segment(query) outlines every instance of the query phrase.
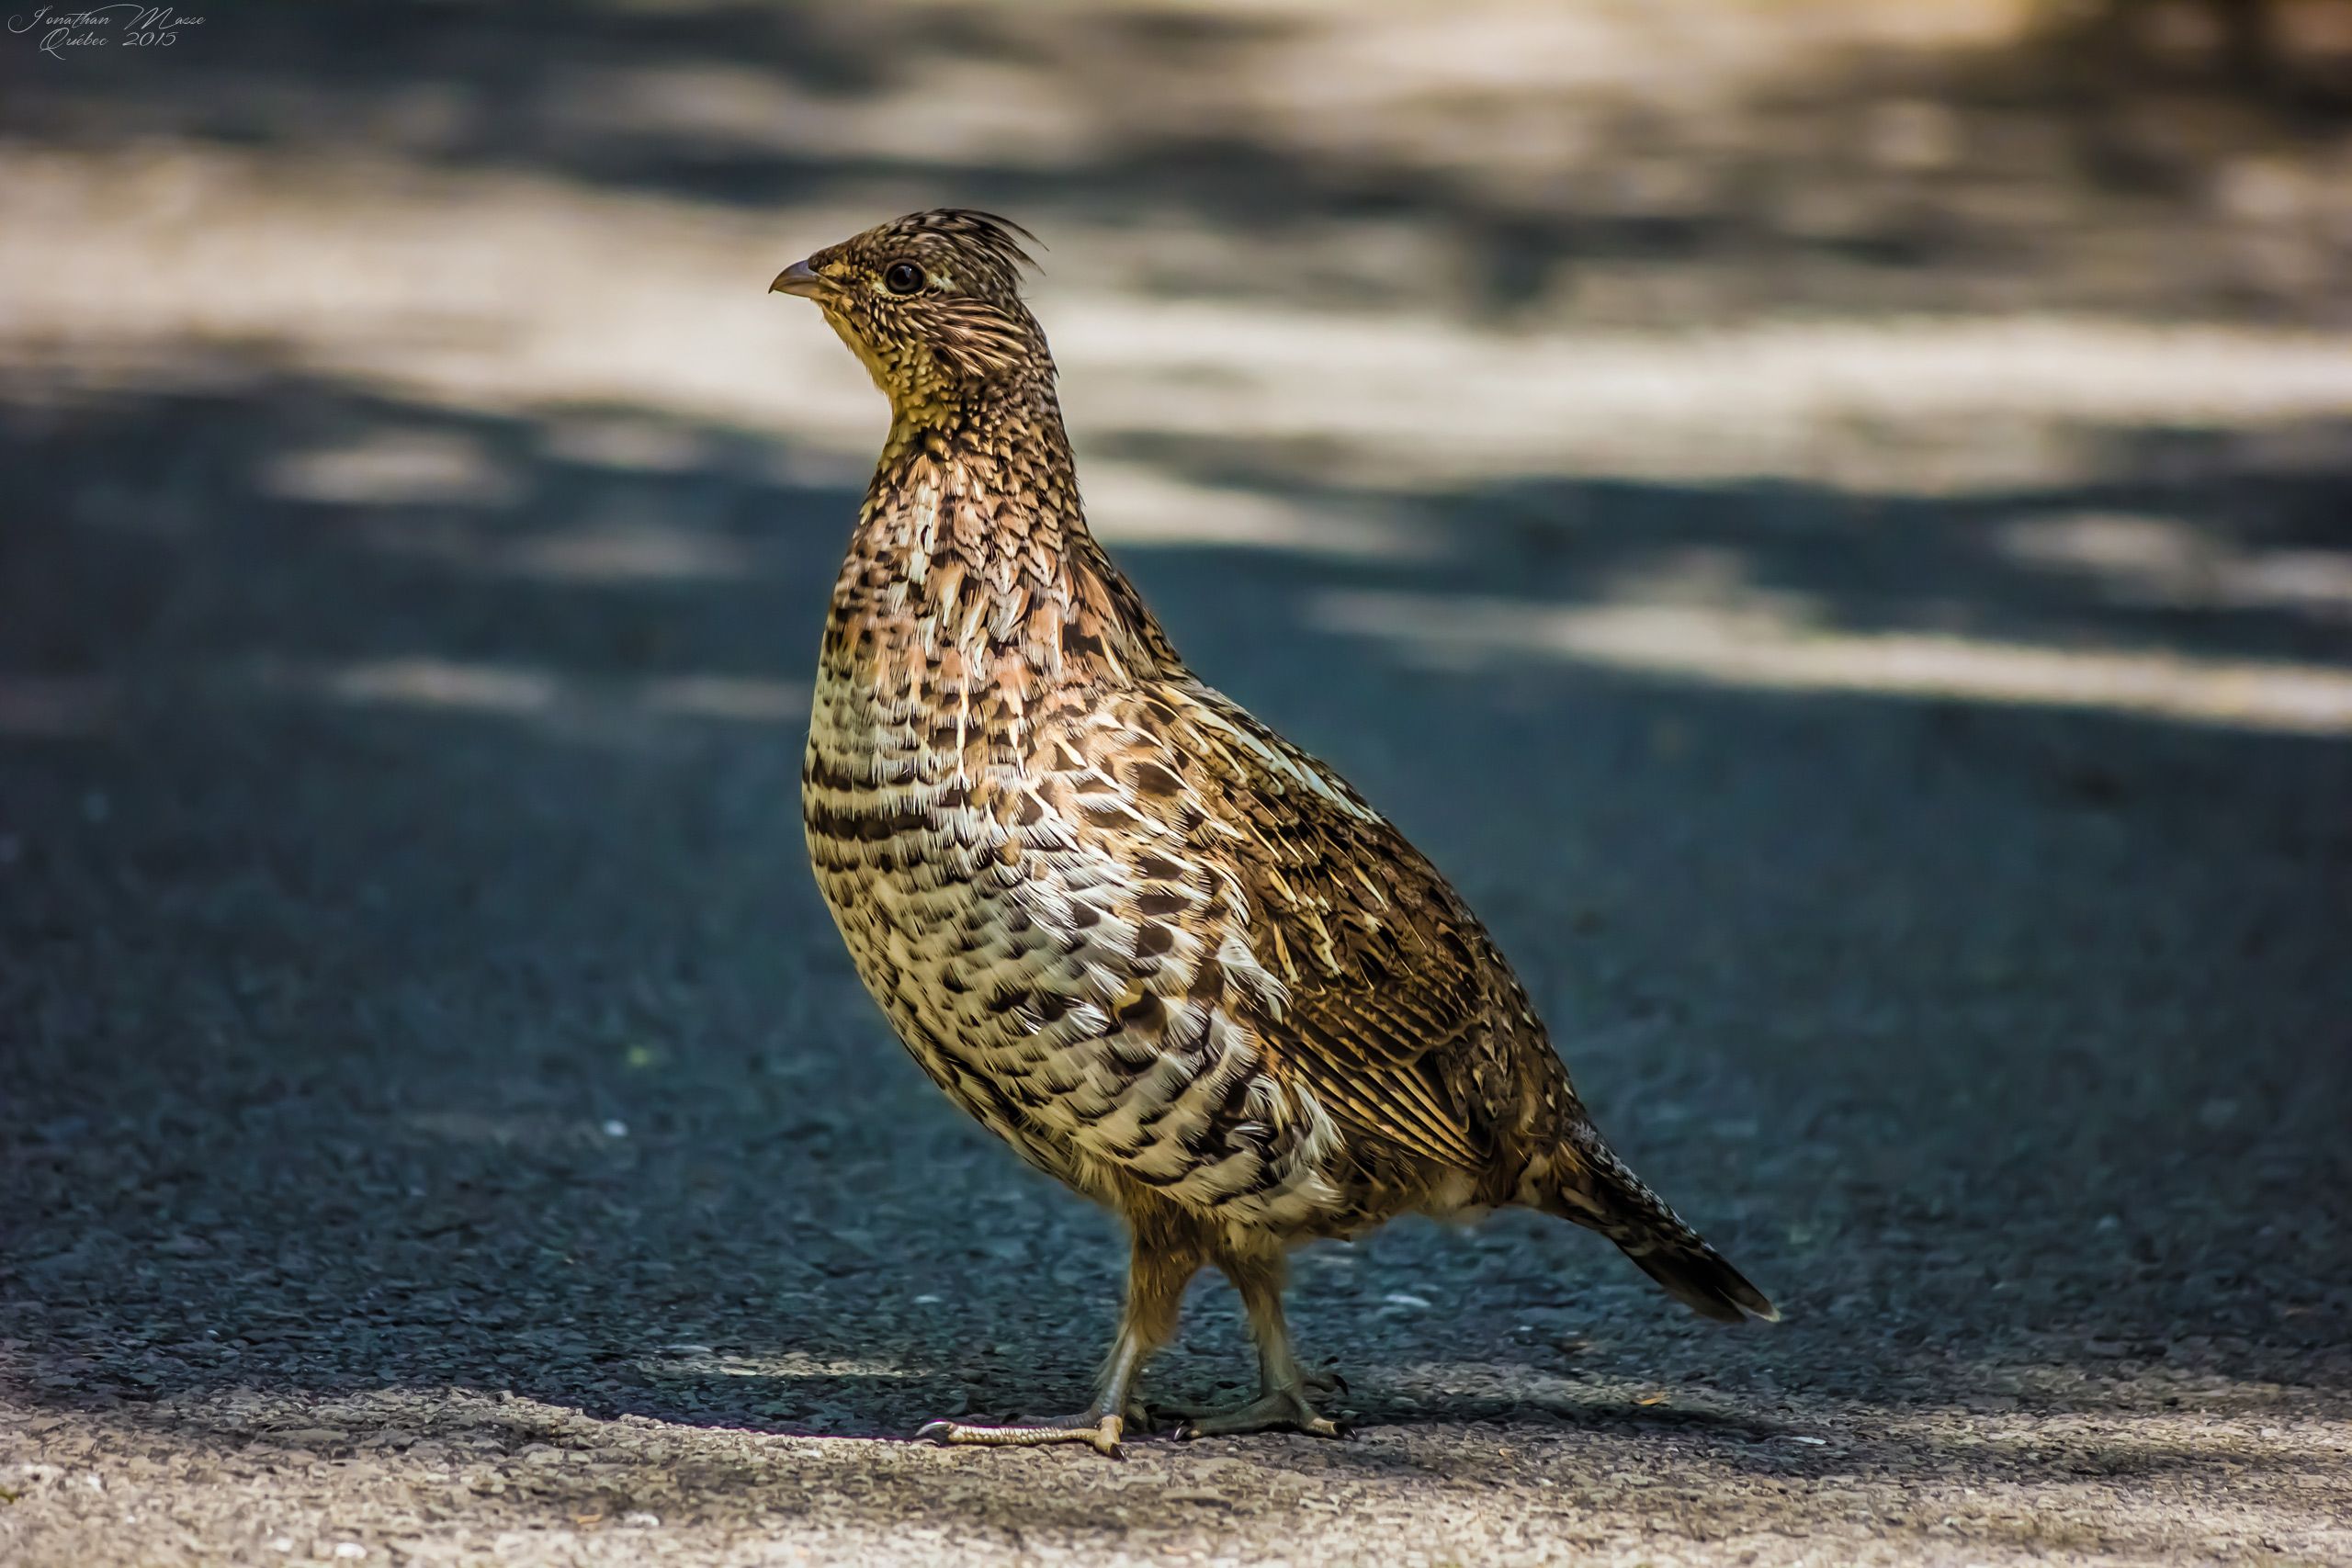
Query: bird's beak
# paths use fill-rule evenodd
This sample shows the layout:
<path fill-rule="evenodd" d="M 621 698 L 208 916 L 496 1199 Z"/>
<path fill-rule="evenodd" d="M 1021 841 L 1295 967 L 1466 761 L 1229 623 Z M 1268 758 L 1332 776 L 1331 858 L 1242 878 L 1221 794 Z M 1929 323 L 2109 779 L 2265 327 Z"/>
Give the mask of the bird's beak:
<path fill-rule="evenodd" d="M 770 292 L 780 292 L 812 299 L 819 298 L 828 286 L 828 281 L 804 260 L 796 262 L 776 276 L 770 287 Z"/>

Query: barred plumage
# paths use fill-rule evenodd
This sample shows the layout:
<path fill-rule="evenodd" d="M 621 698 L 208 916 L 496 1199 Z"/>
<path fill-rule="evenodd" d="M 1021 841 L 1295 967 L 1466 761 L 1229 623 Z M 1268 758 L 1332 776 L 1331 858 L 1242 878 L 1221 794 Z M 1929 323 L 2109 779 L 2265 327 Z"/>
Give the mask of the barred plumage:
<path fill-rule="evenodd" d="M 1283 1255 L 1302 1239 L 1353 1234 L 1407 1211 L 1461 1216 L 1507 1203 L 1529 1204 L 1602 1231 L 1679 1298 L 1714 1317 L 1774 1316 L 1772 1306 L 1633 1176 L 1592 1128 L 1519 982 L 1475 918 L 1432 866 L 1339 776 L 1195 677 L 1084 525 L 1044 335 L 1018 296 L 1024 254 L 1004 220 L 945 209 L 888 223 L 795 265 L 774 286 L 815 299 L 892 401 L 893 423 L 831 602 L 804 773 L 805 823 L 816 874 L 861 976 L 917 1060 L 945 1092 L 1039 1168 L 1122 1213 L 1136 1242 L 1127 1310 L 1094 1407 L 1065 1423 L 1004 1427 L 934 1423 L 943 1440 L 996 1443 L 1076 1439 L 1115 1451 L 1145 1357 L 1170 1335 L 1183 1282 L 1208 1263 L 1234 1278 L 1260 1342 L 1264 1391 L 1250 1406 L 1192 1422 L 1191 1432 L 1337 1428 L 1314 1408 L 1282 1322 Z"/>

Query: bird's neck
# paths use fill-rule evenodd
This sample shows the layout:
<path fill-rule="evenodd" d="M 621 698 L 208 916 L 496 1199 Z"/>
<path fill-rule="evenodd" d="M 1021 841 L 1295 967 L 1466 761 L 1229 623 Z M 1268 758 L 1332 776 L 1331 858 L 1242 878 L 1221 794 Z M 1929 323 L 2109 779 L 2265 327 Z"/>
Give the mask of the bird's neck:
<path fill-rule="evenodd" d="M 989 535 L 1003 544 L 1038 539 L 1047 544 L 1086 531 L 1072 454 L 1052 381 L 1020 378 L 925 395 L 894 397 L 891 426 L 861 516 L 862 529 L 910 521 L 922 498 L 985 500 L 1002 525 Z"/>
<path fill-rule="evenodd" d="M 866 495 L 832 603 L 827 656 L 873 664 L 884 684 L 960 690 L 984 681 L 1032 688 L 1041 683 L 1111 681 L 1179 668 L 1176 655 L 1135 590 L 1096 543 L 1086 525 L 1069 441 L 1050 379 L 988 384 L 952 398 L 895 403 L 892 429 Z"/>

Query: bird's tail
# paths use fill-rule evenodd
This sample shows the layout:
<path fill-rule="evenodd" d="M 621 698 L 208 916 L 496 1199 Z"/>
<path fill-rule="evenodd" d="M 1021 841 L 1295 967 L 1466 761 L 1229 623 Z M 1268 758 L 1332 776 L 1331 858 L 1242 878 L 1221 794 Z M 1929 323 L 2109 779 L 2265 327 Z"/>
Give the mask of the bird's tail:
<path fill-rule="evenodd" d="M 1738 1322 L 1748 1316 L 1777 1322 L 1781 1314 L 1771 1302 L 1644 1184 L 1587 1123 L 1563 1141 L 1549 1159 L 1532 1167 L 1524 1200 L 1537 1208 L 1601 1233 L 1672 1296 L 1701 1314 L 1718 1321 Z"/>

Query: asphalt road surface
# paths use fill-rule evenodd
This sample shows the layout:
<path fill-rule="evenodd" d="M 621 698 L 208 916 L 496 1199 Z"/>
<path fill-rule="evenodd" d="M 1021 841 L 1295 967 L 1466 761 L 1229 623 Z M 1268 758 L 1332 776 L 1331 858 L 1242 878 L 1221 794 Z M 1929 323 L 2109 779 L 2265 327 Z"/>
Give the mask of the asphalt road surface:
<path fill-rule="evenodd" d="M 1114 1312 L 1121 1249 L 1107 1223 L 961 1122 L 904 1057 L 858 987 L 808 882 L 795 805 L 799 693 L 852 495 L 713 466 L 642 480 L 752 563 L 729 582 L 579 589 L 356 552 L 309 506 L 247 485 L 286 427 L 388 417 L 327 389 L 289 387 L 14 418 L 8 467 L 34 486 L 9 537 L 10 650 L 87 674 L 14 682 L 5 786 L 5 1273 L 0 1541 L 23 1564 L 364 1556 L 368 1561 L 1159 1560 L 1777 1562 L 2345 1560 L 2348 1534 L 2344 895 L 2352 761 L 2341 741 L 2022 706 L 1726 692 L 1540 661 L 1442 669 L 1306 625 L 1297 605 L 1321 581 L 1531 594 L 1599 569 L 1577 542 L 1507 532 L 1407 570 L 1180 549 L 1130 553 L 1196 663 L 1346 769 L 1450 870 L 1516 956 L 1592 1103 L 1630 1159 L 1785 1306 L 1784 1325 L 1730 1332 L 1683 1315 L 1593 1237 L 1518 1214 L 1461 1235 L 1416 1224 L 1302 1258 L 1295 1302 L 1301 1344 L 1349 1377 L 1355 1440 L 1137 1441 L 1123 1465 L 1079 1452 L 944 1452 L 904 1440 L 927 1417 L 1072 1408 Z M 1230 1296 L 1204 1285 L 1156 1386 L 1197 1400 L 1248 1377 Z M 74 491 L 119 494 L 193 497 L 206 525 L 164 536 L 91 522 Z M 333 654 L 339 681 L 299 681 L 257 645 Z M 1872 549 L 1826 528 L 1792 549 Z"/>

